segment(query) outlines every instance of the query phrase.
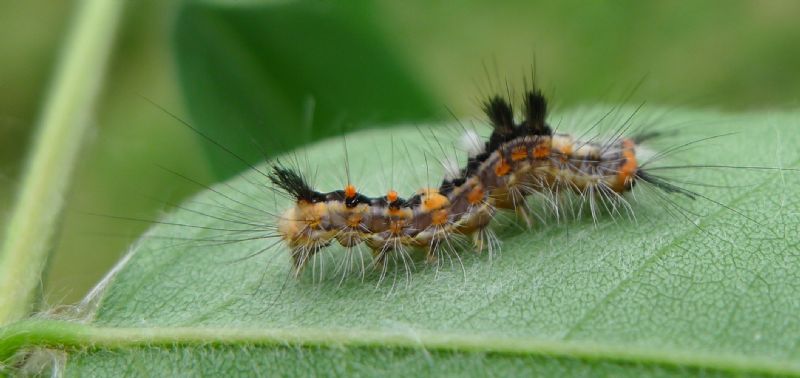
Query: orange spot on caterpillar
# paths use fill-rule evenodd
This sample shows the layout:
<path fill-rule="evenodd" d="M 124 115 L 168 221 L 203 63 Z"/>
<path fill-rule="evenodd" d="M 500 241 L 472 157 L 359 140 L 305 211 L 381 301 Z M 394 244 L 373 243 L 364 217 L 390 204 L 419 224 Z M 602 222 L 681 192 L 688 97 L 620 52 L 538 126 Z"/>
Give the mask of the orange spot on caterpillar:
<path fill-rule="evenodd" d="M 572 154 L 573 150 L 573 148 L 572 144 L 565 144 L 560 146 L 559 147 L 559 151 L 561 154 L 568 155 Z"/>
<path fill-rule="evenodd" d="M 344 189 L 345 197 L 348 199 L 354 198 L 357 192 L 355 186 L 354 186 L 350 184 L 346 185 Z"/>
<path fill-rule="evenodd" d="M 616 187 L 620 192 L 624 190 L 625 187 L 638 168 L 638 162 L 637 162 L 634 150 L 635 144 L 631 139 L 626 139 L 622 141 L 623 148 L 622 154 L 625 159 L 625 163 L 621 166 L 617 175 L 617 183 Z"/>
<path fill-rule="evenodd" d="M 518 161 L 526 159 L 528 155 L 526 146 L 522 145 L 523 146 L 518 146 L 513 149 L 511 153 L 511 160 L 514 161 Z"/>
<path fill-rule="evenodd" d="M 538 143 L 532 152 L 533 157 L 537 159 L 541 159 L 549 157 L 551 152 L 549 145 L 545 143 Z"/>
<path fill-rule="evenodd" d="M 391 190 L 387 193 L 386 197 L 388 202 L 396 202 L 399 197 L 397 192 L 393 190 Z"/>
<path fill-rule="evenodd" d="M 484 195 L 484 192 L 481 186 L 475 186 L 470 192 L 467 197 L 468 202 L 473 205 L 480 203 L 483 199 Z"/>
<path fill-rule="evenodd" d="M 423 194 L 421 203 L 421 207 L 424 212 L 429 212 L 440 209 L 444 207 L 449 205 L 449 201 L 447 197 L 438 193 L 438 189 L 429 188 L 427 189 L 423 189 L 421 194 Z"/>
<path fill-rule="evenodd" d="M 397 208 L 393 208 L 391 207 L 387 209 L 387 214 L 391 216 L 398 216 L 403 215 L 403 209 Z"/>
<path fill-rule="evenodd" d="M 363 218 L 362 214 L 360 213 L 354 213 L 349 215 L 347 220 L 348 224 L 349 227 L 353 228 L 357 228 L 360 224 Z"/>
<path fill-rule="evenodd" d="M 505 160 L 501 158 L 495 167 L 495 172 L 497 176 L 503 176 L 507 175 L 510 171 L 511 167 Z"/>
<path fill-rule="evenodd" d="M 406 207 L 394 207 L 388 206 L 390 207 L 386 207 L 384 212 L 385 216 L 391 217 L 395 219 L 410 219 L 413 215 L 413 209 Z"/>
<path fill-rule="evenodd" d="M 431 223 L 434 225 L 444 225 L 447 221 L 448 211 L 445 209 L 441 209 L 433 212 L 431 216 Z"/>

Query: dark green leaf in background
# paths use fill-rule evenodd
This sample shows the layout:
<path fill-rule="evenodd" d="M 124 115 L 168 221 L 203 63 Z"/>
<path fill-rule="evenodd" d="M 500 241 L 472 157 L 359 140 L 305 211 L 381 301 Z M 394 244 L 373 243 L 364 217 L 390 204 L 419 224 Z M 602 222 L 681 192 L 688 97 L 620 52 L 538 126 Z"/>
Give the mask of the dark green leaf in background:
<path fill-rule="evenodd" d="M 179 12 L 175 32 L 175 40 L 179 77 L 184 90 L 192 123 L 212 137 L 252 162 L 262 159 L 261 151 L 270 156 L 317 139 L 361 127 L 366 121 L 372 126 L 398 121 L 428 120 L 445 109 L 433 102 L 431 94 L 378 31 L 371 4 L 367 2 L 356 2 L 346 5 L 329 2 L 279 1 L 275 2 L 247 2 L 241 4 L 206 2 L 185 2 Z M 241 170 L 236 161 L 211 159 L 220 176 L 226 177 Z"/>

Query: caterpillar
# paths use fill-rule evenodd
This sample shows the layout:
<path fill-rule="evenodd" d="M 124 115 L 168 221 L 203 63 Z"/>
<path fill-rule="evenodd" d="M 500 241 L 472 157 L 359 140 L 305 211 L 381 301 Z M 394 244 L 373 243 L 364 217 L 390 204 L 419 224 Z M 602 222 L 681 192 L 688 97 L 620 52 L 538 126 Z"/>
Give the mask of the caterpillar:
<path fill-rule="evenodd" d="M 205 189 L 207 194 L 181 205 L 161 202 L 180 211 L 163 220 L 110 216 L 117 219 L 178 227 L 161 236 L 150 231 L 143 239 L 161 239 L 175 244 L 160 244 L 159 249 L 191 245 L 211 247 L 223 262 L 243 261 L 270 252 L 266 263 L 288 260 L 288 278 L 298 278 L 309 268 L 321 280 L 325 274 L 324 264 L 335 264 L 342 283 L 354 267 L 364 281 L 371 269 L 381 283 L 391 267 L 404 274 L 409 281 L 422 253 L 438 275 L 442 264 L 458 264 L 467 278 L 463 257 L 488 255 L 490 263 L 505 241 L 518 242 L 503 222 L 511 217 L 522 232 L 554 219 L 558 222 L 574 215 L 578 221 L 587 210 L 597 231 L 625 216 L 637 224 L 641 218 L 661 222 L 671 217 L 727 244 L 723 230 L 700 224 L 705 212 L 698 198 L 762 227 L 760 223 L 715 194 L 708 196 L 687 186 L 731 188 L 730 182 L 747 183 L 744 171 L 798 171 L 791 168 L 760 166 L 752 159 L 746 165 L 701 164 L 688 150 L 701 147 L 707 156 L 714 153 L 707 141 L 736 133 L 717 134 L 662 148 L 656 144 L 676 133 L 674 127 L 686 122 L 696 127 L 705 118 L 668 116 L 672 127 L 664 129 L 663 118 L 645 119 L 639 108 L 601 107 L 581 110 L 556 119 L 548 114 L 549 104 L 542 92 L 534 88 L 524 91 L 516 114 L 512 94 L 492 96 L 482 103 L 483 117 L 474 128 L 459 121 L 454 127 L 417 128 L 419 135 L 397 143 L 384 129 L 342 137 L 344 156 L 338 155 L 334 140 L 255 165 L 158 104 L 152 104 L 249 169 L 235 180 L 208 186 L 177 172 L 161 167 L 183 180 Z M 699 183 L 691 176 L 696 169 L 731 170 L 738 178 L 726 175 L 705 176 Z M 429 174 L 428 156 L 443 156 L 444 177 Z M 348 151 L 364 158 L 355 165 L 369 172 L 352 181 Z M 419 157 L 425 157 L 426 182 L 413 184 L 420 174 Z M 391 175 L 380 156 L 391 147 Z M 452 142 L 457 158 L 450 159 L 444 147 Z M 320 191 L 338 179 L 341 190 Z M 437 135 L 454 130 L 463 135 L 453 138 Z M 559 131 L 560 127 L 583 131 L 579 135 Z M 318 189 L 314 183 L 319 173 L 326 176 Z M 409 152 L 406 142 L 421 150 L 419 154 Z M 406 158 L 399 166 L 408 172 L 395 172 L 395 164 Z M 344 161 L 346 178 L 337 173 Z M 362 194 L 353 183 L 357 181 L 366 189 Z M 426 143 L 440 151 L 424 151 Z M 394 151 L 406 148 L 396 161 Z M 652 227 L 674 227 L 659 222 Z M 523 239 L 525 243 L 537 240 L 535 236 Z M 358 141 L 349 148 L 348 137 Z M 643 228 L 625 227 L 633 233 Z M 690 201 L 676 201 L 676 194 Z M 660 163 L 667 157 L 675 164 Z M 366 142 L 372 136 L 385 139 Z M 649 111 L 655 118 L 665 115 Z M 384 195 L 368 196 L 376 190 Z M 409 190 L 407 198 L 399 192 Z"/>
<path fill-rule="evenodd" d="M 279 162 L 272 164 L 268 177 L 274 186 L 290 196 L 295 202 L 277 218 L 277 234 L 290 251 L 294 276 L 298 276 L 315 255 L 335 242 L 349 249 L 365 244 L 372 252 L 375 265 L 384 269 L 389 256 L 400 254 L 404 259 L 410 249 L 423 249 L 428 262 L 435 263 L 444 255 L 461 253 L 457 239 L 470 238 L 474 251 L 497 250 L 497 240 L 492 234 L 490 223 L 498 211 L 507 210 L 516 211 L 530 226 L 532 222 L 524 204 L 531 195 L 539 194 L 554 202 L 564 192 L 573 192 L 588 202 L 593 219 L 600 207 L 630 208 L 625 196 L 637 183 L 646 182 L 666 194 L 679 194 L 694 199 L 697 194 L 673 184 L 647 170 L 638 150 L 643 141 L 658 136 L 656 132 L 623 137 L 627 127 L 623 124 L 612 137 L 605 141 L 581 140 L 569 134 L 555 132 L 547 121 L 548 102 L 540 90 L 532 89 L 525 92 L 522 103 L 522 119 L 516 122 L 514 109 L 509 100 L 495 95 L 482 105 L 493 132 L 485 142 L 476 142 L 475 135 L 466 135 L 467 139 L 473 141 L 466 164 L 460 169 L 450 169 L 438 187 L 423 187 L 405 199 L 395 189 L 389 189 L 384 195 L 371 197 L 359 192 L 350 181 L 340 190 L 321 192 L 314 189 L 299 171 Z"/>

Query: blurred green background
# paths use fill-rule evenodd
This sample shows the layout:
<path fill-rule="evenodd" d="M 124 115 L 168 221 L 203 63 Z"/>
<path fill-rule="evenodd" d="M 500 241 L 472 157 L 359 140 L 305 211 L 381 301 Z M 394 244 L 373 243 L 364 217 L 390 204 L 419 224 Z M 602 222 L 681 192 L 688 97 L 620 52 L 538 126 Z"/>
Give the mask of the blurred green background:
<path fill-rule="evenodd" d="M 464 1 L 359 1 L 341 5 L 319 1 L 176 2 L 129 1 L 88 138 L 83 150 L 44 282 L 46 304 L 74 303 L 98 280 L 147 226 L 146 222 L 124 221 L 89 215 L 85 212 L 151 219 L 169 207 L 165 202 L 177 202 L 200 188 L 160 169 L 160 165 L 207 184 L 235 173 L 243 165 L 214 148 L 149 101 L 183 118 L 250 161 L 261 159 L 260 149 L 271 155 L 304 143 L 359 127 L 450 118 L 478 115 L 478 101 L 501 81 L 519 87 L 535 61 L 539 83 L 561 108 L 581 103 L 620 102 L 625 91 L 645 79 L 629 101 L 665 105 L 720 108 L 733 111 L 768 108 L 797 108 L 800 85 L 800 25 L 800 1 L 743 1 L 721 0 L 714 1 L 516 2 Z M 5 222 L 35 123 L 74 3 L 67 1 L 0 2 L 0 221 Z"/>

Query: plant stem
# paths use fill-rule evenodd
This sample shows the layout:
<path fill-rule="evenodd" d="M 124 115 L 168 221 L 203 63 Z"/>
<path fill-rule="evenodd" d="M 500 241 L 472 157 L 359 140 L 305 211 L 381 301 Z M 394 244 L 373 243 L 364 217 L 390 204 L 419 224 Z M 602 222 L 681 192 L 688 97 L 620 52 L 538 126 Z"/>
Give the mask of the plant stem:
<path fill-rule="evenodd" d="M 88 126 L 95 98 L 101 85 L 104 71 L 124 1 L 110 0 L 85 0 L 80 2 L 56 66 L 54 76 L 38 121 L 36 134 L 29 154 L 25 171 L 0 249 L 0 326 L 22 318 L 31 311 L 50 247 L 50 242 L 55 231 L 74 164 Z"/>

